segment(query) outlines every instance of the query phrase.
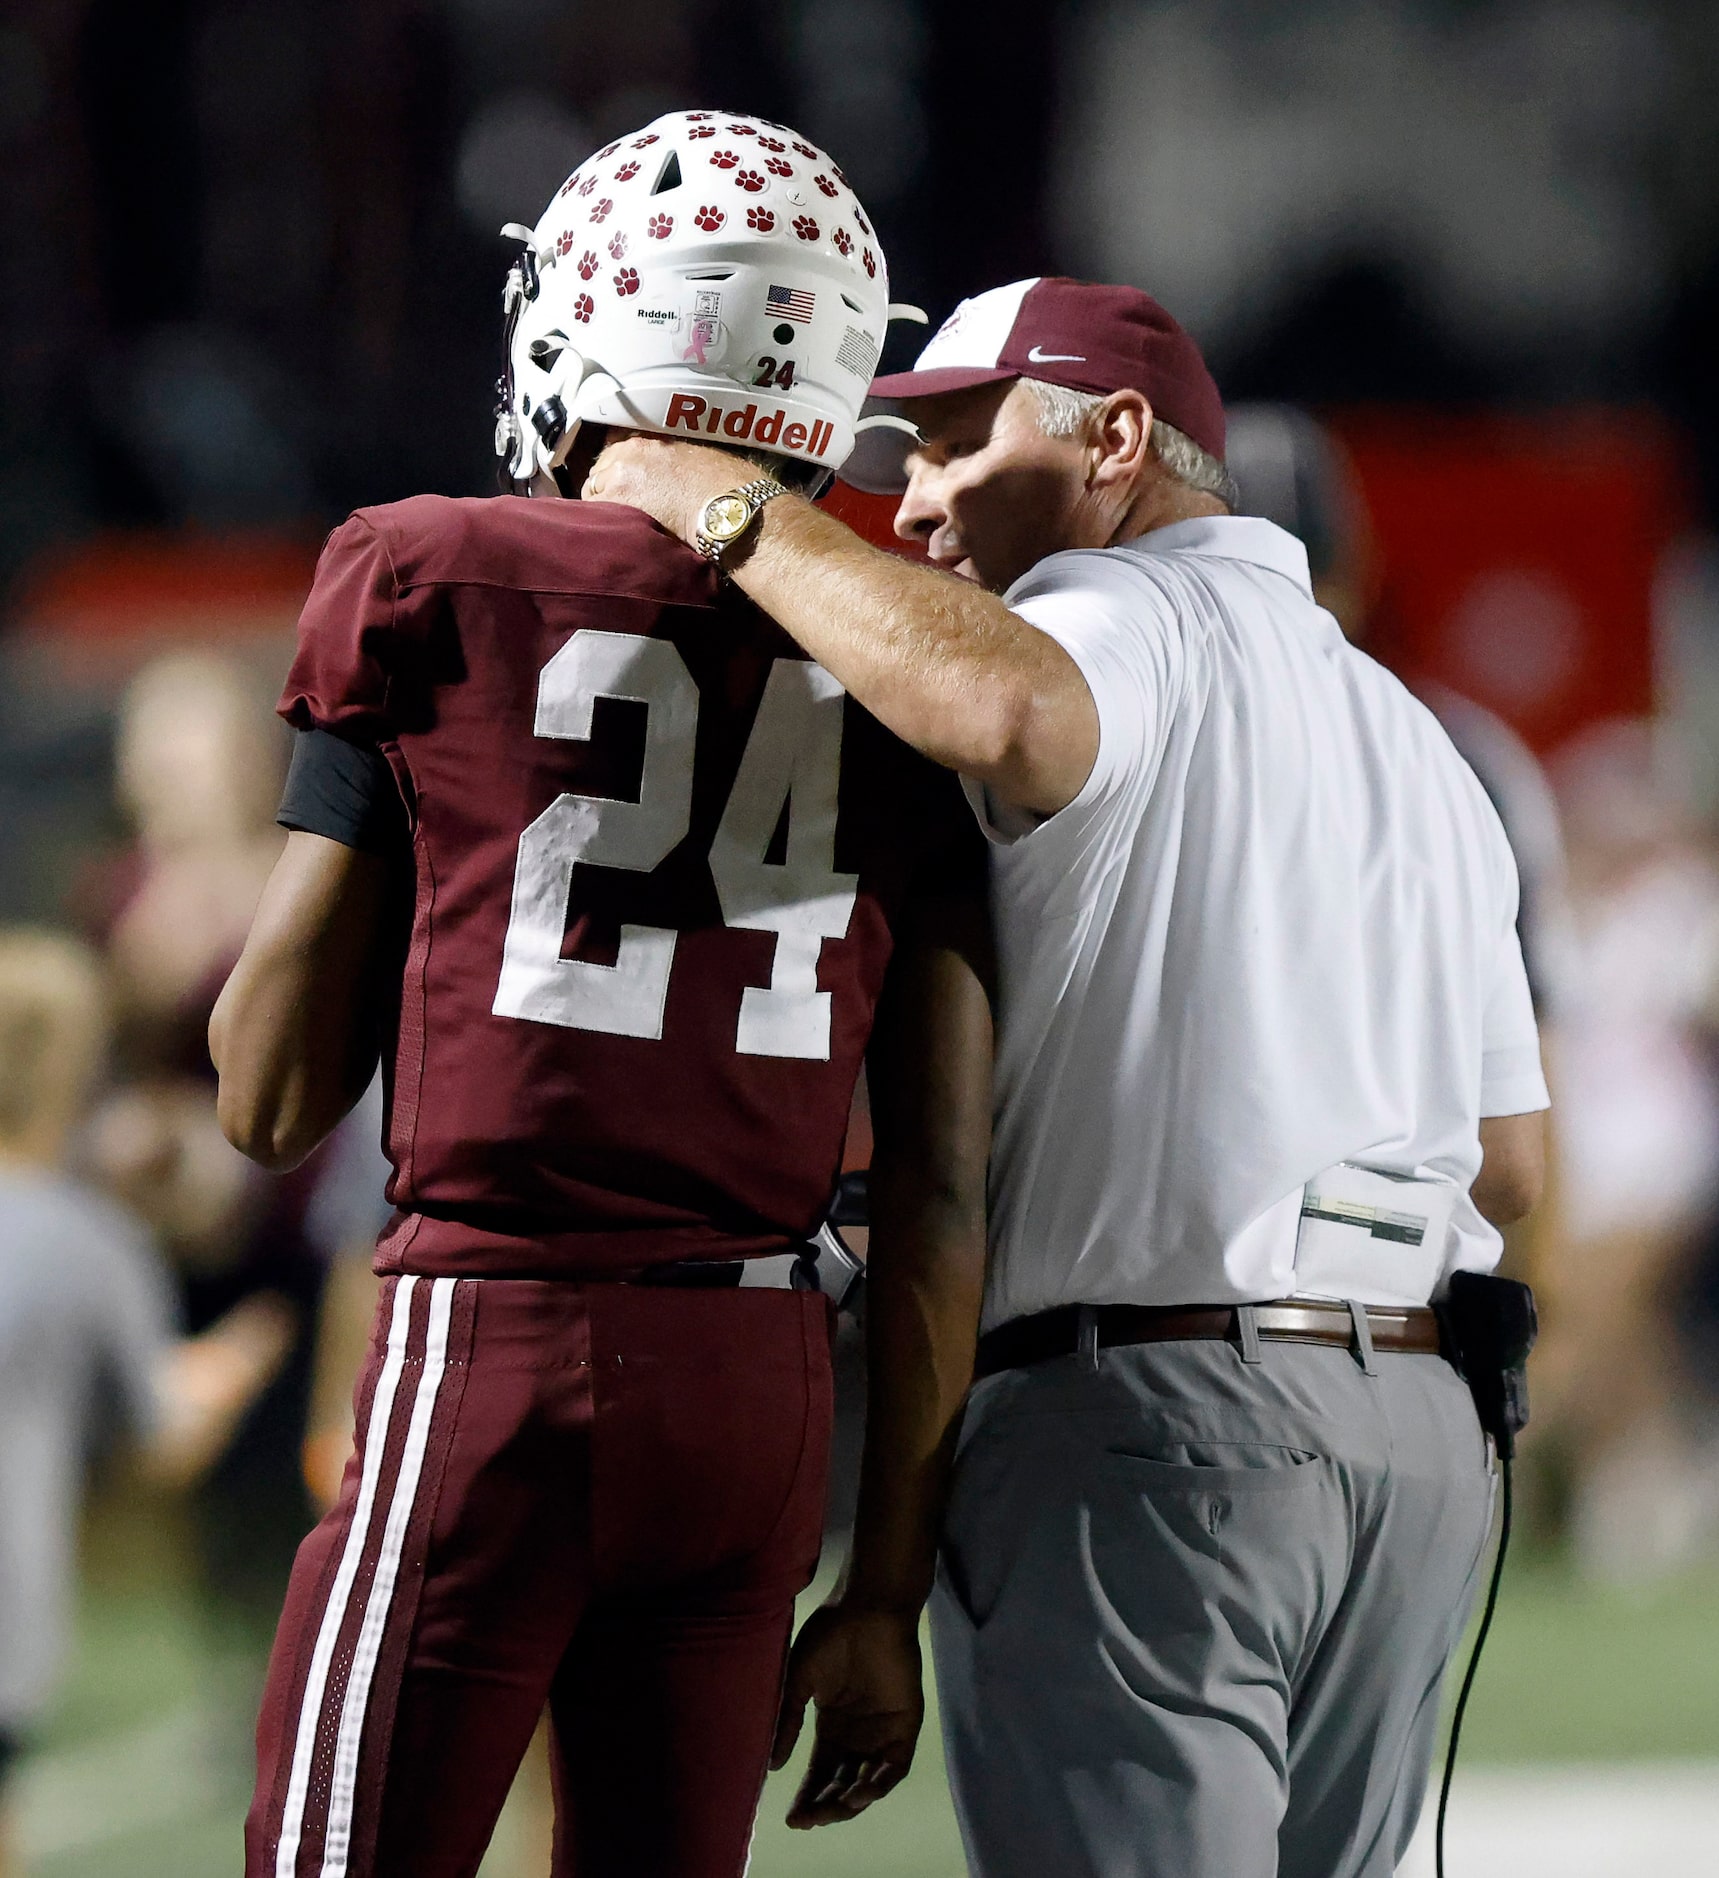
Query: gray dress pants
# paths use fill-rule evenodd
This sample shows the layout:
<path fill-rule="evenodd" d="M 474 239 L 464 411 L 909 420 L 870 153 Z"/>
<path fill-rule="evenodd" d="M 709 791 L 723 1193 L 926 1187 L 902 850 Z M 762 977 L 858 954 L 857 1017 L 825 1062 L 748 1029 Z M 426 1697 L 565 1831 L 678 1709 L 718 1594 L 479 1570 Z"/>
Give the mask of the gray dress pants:
<path fill-rule="evenodd" d="M 1266 1341 L 1255 1365 L 1223 1341 L 1130 1346 L 1011 1369 L 977 1384 L 964 1420 L 932 1620 L 950 1779 L 969 1861 L 980 1878 L 1389 1878 L 1409 1845 L 1428 1780 L 1442 1675 L 1461 1634 L 1479 1578 L 1493 1499 L 1490 1455 L 1464 1384 L 1440 1357 L 1377 1353 L 1373 1376 L 1346 1350 Z"/>

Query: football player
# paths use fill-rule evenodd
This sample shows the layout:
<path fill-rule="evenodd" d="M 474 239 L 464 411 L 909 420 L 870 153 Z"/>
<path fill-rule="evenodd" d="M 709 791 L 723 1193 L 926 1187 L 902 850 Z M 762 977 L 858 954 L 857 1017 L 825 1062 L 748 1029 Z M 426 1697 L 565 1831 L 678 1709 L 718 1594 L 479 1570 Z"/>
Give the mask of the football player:
<path fill-rule="evenodd" d="M 874 1122 L 871 1471 L 892 1488 L 862 1501 L 872 1578 L 845 1593 L 912 1637 L 887 1561 L 927 1557 L 947 1441 L 970 1370 L 982 1262 L 989 1058 L 984 870 L 955 781 L 887 734 L 723 578 L 722 555 L 781 488 L 816 489 L 849 450 L 890 310 L 879 243 L 839 169 L 816 147 L 768 122 L 696 112 L 663 117 L 576 170 L 532 231 L 507 283 L 508 368 L 496 442 L 515 495 L 480 501 L 423 497 L 354 515 L 324 549 L 280 709 L 300 734 L 281 818 L 293 832 L 211 1026 L 224 1127 L 265 1165 L 290 1166 L 329 1132 L 383 1062 L 394 1215 L 377 1251 L 385 1286 L 356 1404 L 358 1443 L 336 1506 L 300 1548 L 268 1675 L 246 1849 L 248 1878 L 459 1878 L 475 1872 L 515 1769 L 546 1703 L 555 1733 L 558 1875 L 738 1878 L 766 1765 L 795 1599 L 819 1557 L 830 1408 L 828 1263 L 814 1243 L 838 1178 L 850 1101 L 869 1041 Z M 696 552 L 629 507 L 570 499 L 616 429 L 697 434 L 735 451 L 735 490 L 712 505 Z M 840 1810 L 854 1811 L 904 1772 L 919 1691 L 853 1687 L 834 1704 L 889 1751 L 842 1765 Z"/>

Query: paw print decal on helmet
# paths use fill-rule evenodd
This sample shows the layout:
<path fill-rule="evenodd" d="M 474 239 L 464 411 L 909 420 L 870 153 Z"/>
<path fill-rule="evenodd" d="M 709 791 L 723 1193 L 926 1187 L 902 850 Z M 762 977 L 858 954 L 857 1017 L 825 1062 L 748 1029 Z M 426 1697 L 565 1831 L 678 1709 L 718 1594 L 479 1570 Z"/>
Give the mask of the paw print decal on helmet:
<path fill-rule="evenodd" d="M 771 174 L 784 179 L 792 177 L 794 173 L 793 166 L 780 157 L 772 157 L 766 160 L 765 167 Z"/>
<path fill-rule="evenodd" d="M 600 223 L 606 220 L 614 205 L 612 199 L 606 197 L 599 200 L 590 213 L 589 220 L 593 223 Z"/>
<path fill-rule="evenodd" d="M 808 215 L 797 216 L 792 225 L 793 231 L 802 241 L 813 242 L 819 239 L 820 227 L 816 220 Z"/>
<path fill-rule="evenodd" d="M 854 212 L 854 218 L 862 233 L 869 235 L 873 232 L 869 223 L 866 218 L 862 209 L 856 204 Z"/>
<path fill-rule="evenodd" d="M 757 128 L 751 124 L 730 122 L 726 127 L 730 134 L 741 136 L 758 136 Z"/>
<path fill-rule="evenodd" d="M 556 259 L 564 258 L 571 248 L 574 242 L 574 233 L 570 229 L 563 232 L 557 239 L 552 253 Z"/>
<path fill-rule="evenodd" d="M 706 123 L 691 129 L 688 133 L 689 141 L 714 137 L 717 133 L 714 125 Z"/>
<path fill-rule="evenodd" d="M 747 212 L 748 226 L 757 232 L 766 233 L 772 232 L 776 225 L 776 216 L 771 210 L 757 205 L 750 205 Z"/>
<path fill-rule="evenodd" d="M 636 161 L 630 161 L 621 165 L 615 174 L 614 180 L 618 183 L 624 183 L 639 173 L 642 166 Z"/>
<path fill-rule="evenodd" d="M 868 277 L 875 277 L 877 269 L 876 261 L 871 249 L 868 247 L 863 250 L 863 264 Z"/>
<path fill-rule="evenodd" d="M 651 217 L 647 224 L 646 231 L 648 237 L 659 240 L 668 238 L 672 232 L 675 221 L 671 214 L 659 213 Z"/>
<path fill-rule="evenodd" d="M 619 262 L 627 253 L 628 243 L 626 235 L 622 232 L 617 232 L 608 245 L 608 251 L 611 257 Z"/>
<path fill-rule="evenodd" d="M 730 170 L 736 168 L 741 160 L 738 153 L 732 150 L 724 149 L 711 154 L 710 161 L 713 167 L 723 170 Z"/>
<path fill-rule="evenodd" d="M 582 255 L 577 265 L 578 272 L 582 278 L 588 281 L 595 275 L 599 266 L 598 256 L 594 250 L 587 250 Z"/>
<path fill-rule="evenodd" d="M 784 152 L 787 147 L 786 143 L 778 138 L 767 136 L 761 133 L 758 140 L 761 148 L 778 154 Z"/>
<path fill-rule="evenodd" d="M 725 212 L 714 205 L 702 205 L 693 218 L 696 225 L 706 232 L 715 232 L 723 226 L 726 220 Z"/>
<path fill-rule="evenodd" d="M 564 196 L 574 190 L 582 181 L 580 172 L 576 170 L 573 174 L 568 177 L 558 192 L 558 198 Z"/>
<path fill-rule="evenodd" d="M 796 139 L 791 147 L 806 159 L 817 161 L 822 154 L 816 148 Z"/>
<path fill-rule="evenodd" d="M 755 194 L 764 190 L 767 185 L 764 175 L 755 170 L 743 169 L 733 178 L 740 189 L 750 194 Z"/>
<path fill-rule="evenodd" d="M 640 277 L 636 268 L 627 267 L 620 270 L 614 277 L 614 284 L 618 295 L 625 297 L 638 294 L 640 287 Z"/>
<path fill-rule="evenodd" d="M 646 148 L 660 140 L 656 133 L 648 133 L 634 140 L 629 147 L 635 150 Z"/>
<path fill-rule="evenodd" d="M 604 161 L 615 153 L 620 147 L 620 143 L 618 139 L 597 152 L 592 161 L 597 162 Z"/>
<path fill-rule="evenodd" d="M 594 300 L 590 294 L 582 293 L 575 299 L 572 310 L 574 318 L 578 321 L 588 323 L 592 318 L 594 311 Z"/>
<path fill-rule="evenodd" d="M 819 190 L 827 197 L 834 198 L 839 193 L 837 184 L 828 176 L 820 172 L 814 178 L 815 183 Z"/>
<path fill-rule="evenodd" d="M 581 197 L 588 197 L 597 185 L 598 179 L 597 174 L 593 173 L 579 182 L 578 193 Z"/>
<path fill-rule="evenodd" d="M 854 243 L 852 238 L 845 229 L 837 228 L 833 234 L 834 244 L 839 252 L 845 257 L 851 255 Z"/>

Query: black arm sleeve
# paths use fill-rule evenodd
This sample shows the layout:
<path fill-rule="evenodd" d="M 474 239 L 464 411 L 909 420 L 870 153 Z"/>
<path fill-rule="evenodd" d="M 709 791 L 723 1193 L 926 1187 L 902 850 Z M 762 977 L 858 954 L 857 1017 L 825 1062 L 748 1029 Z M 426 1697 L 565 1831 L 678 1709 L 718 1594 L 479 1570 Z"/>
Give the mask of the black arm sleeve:
<path fill-rule="evenodd" d="M 296 732 L 289 771 L 276 819 L 282 827 L 325 837 L 349 847 L 385 856 L 398 854 L 409 840 L 407 812 L 389 763 L 376 748 L 357 745 L 320 728 Z"/>

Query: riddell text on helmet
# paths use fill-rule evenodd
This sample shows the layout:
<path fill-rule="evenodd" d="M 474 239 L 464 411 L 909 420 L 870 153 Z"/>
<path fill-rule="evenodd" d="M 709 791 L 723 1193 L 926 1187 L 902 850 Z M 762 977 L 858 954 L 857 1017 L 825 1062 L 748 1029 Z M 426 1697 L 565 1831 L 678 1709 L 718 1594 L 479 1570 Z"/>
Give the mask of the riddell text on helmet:
<path fill-rule="evenodd" d="M 788 423 L 784 429 L 785 409 L 778 407 L 757 418 L 758 406 L 754 403 L 728 411 L 693 394 L 672 395 L 664 423 L 665 431 L 682 425 L 687 429 L 770 446 L 779 444 L 783 449 L 796 451 L 806 448 L 812 456 L 823 456 L 835 432 L 832 423 L 821 419 L 810 427 L 798 422 Z"/>

